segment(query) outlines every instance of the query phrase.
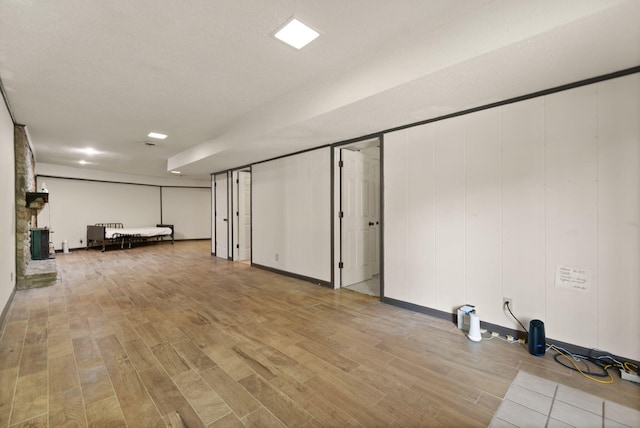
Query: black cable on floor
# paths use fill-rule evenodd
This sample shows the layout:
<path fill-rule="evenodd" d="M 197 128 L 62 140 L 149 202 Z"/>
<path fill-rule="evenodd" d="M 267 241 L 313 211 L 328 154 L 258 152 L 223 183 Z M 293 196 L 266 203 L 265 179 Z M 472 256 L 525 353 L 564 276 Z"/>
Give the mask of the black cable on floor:
<path fill-rule="evenodd" d="M 509 303 L 510 302 L 506 302 L 505 305 L 507 308 L 512 317 L 517 321 L 527 334 L 528 334 L 528 331 L 524 326 L 513 313 L 511 310 Z"/>

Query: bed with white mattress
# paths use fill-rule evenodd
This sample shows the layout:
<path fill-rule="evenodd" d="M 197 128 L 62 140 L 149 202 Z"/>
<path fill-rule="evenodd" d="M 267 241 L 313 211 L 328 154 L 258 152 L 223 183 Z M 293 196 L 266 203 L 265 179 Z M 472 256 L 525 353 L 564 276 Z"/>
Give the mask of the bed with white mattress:
<path fill-rule="evenodd" d="M 161 241 L 167 238 L 171 238 L 172 245 L 174 241 L 174 229 L 173 225 L 165 224 L 158 224 L 154 227 L 145 227 L 125 228 L 122 223 L 100 223 L 87 226 L 87 249 L 94 246 L 102 246 L 102 251 L 106 251 L 106 245 L 119 244 L 122 249 L 126 245 L 130 248 L 133 243 L 151 241 Z"/>

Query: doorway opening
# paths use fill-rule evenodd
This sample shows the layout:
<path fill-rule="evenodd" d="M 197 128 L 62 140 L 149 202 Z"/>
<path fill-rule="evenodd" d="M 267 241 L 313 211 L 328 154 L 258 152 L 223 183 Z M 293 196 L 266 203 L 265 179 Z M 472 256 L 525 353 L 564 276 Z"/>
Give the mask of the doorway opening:
<path fill-rule="evenodd" d="M 233 209 L 232 224 L 233 234 L 232 238 L 233 244 L 232 246 L 233 260 L 250 263 L 251 257 L 251 170 L 248 168 L 240 170 L 236 170 L 232 172 L 232 184 L 233 194 L 232 201 Z"/>
<path fill-rule="evenodd" d="M 251 257 L 251 172 L 250 168 L 245 168 L 213 175 L 212 180 L 213 195 L 212 226 L 213 232 L 212 249 L 212 254 L 228 260 L 246 262 L 250 263 Z"/>
<path fill-rule="evenodd" d="M 230 250 L 230 210 L 229 198 L 230 194 L 230 185 L 229 172 L 212 175 L 213 203 L 212 230 L 213 228 L 212 252 L 215 256 L 227 259 L 231 259 Z"/>
<path fill-rule="evenodd" d="M 338 256 L 337 270 L 334 276 L 338 287 L 380 297 L 380 178 L 380 138 L 375 138 L 337 147 L 333 150 L 337 167 L 335 185 L 337 216 L 336 247 L 334 251 Z"/>

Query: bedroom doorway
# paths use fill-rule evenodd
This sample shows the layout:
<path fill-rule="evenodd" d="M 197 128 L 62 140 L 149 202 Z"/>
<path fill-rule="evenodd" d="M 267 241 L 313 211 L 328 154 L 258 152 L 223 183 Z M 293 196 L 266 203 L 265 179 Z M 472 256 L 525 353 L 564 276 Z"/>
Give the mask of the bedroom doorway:
<path fill-rule="evenodd" d="M 232 172 L 233 204 L 233 242 L 232 249 L 234 261 L 251 261 L 251 170 L 248 168 Z"/>
<path fill-rule="evenodd" d="M 213 184 L 214 195 L 213 200 L 215 201 L 213 213 L 214 242 L 213 247 L 215 256 L 230 260 L 231 256 L 229 249 L 230 233 L 229 220 L 230 216 L 229 213 L 230 209 L 229 198 L 230 194 L 229 189 L 230 182 L 229 177 L 229 172 L 214 175 Z"/>
<path fill-rule="evenodd" d="M 368 295 L 380 296 L 380 138 L 376 138 L 338 147 L 334 150 L 338 167 L 336 186 L 338 213 L 338 221 L 339 239 L 335 250 L 339 258 L 337 280 L 340 288 L 345 288 Z"/>

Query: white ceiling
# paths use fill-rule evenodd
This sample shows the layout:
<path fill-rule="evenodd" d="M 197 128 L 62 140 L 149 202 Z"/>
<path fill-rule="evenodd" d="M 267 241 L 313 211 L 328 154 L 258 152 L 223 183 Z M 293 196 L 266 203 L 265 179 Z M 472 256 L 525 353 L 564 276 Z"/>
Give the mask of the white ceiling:
<path fill-rule="evenodd" d="M 504 99 L 640 65 L 640 1 L 542 0 L 191 0 L 81 1 L 0 0 L 0 76 L 17 123 L 27 125 L 38 163 L 167 178 L 171 168 L 193 178 L 325 144 L 334 143 Z M 321 36 L 300 52 L 279 42 L 270 35 L 293 14 L 320 32 Z M 150 130 L 170 135 L 153 148 L 144 144 Z M 89 157 L 78 151 L 89 146 L 102 153 Z M 80 158 L 92 163 L 80 167 Z"/>

